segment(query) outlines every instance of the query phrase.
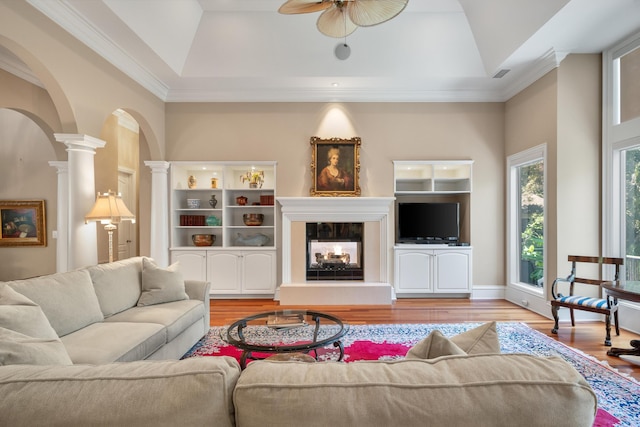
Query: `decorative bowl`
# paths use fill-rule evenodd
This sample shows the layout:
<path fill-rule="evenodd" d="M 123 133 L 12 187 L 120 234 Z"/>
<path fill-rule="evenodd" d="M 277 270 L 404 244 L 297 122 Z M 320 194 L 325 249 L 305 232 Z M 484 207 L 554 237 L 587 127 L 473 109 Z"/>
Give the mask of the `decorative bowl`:
<path fill-rule="evenodd" d="M 215 243 L 216 236 L 212 234 L 196 234 L 192 235 L 192 240 L 195 246 L 211 246 Z"/>
<path fill-rule="evenodd" d="M 198 199 L 187 199 L 187 207 L 190 209 L 199 209 L 200 207 L 200 200 Z"/>
<path fill-rule="evenodd" d="M 243 221 L 245 225 L 250 226 L 258 226 L 262 225 L 264 218 L 264 214 L 257 214 L 253 213 L 255 214 L 244 214 L 243 217 Z"/>

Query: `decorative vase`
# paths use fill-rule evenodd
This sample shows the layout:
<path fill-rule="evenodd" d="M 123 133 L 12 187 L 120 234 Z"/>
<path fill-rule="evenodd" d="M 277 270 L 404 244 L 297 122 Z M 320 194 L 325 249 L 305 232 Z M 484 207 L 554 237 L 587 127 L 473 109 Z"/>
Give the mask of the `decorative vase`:
<path fill-rule="evenodd" d="M 196 188 L 197 184 L 197 180 L 195 176 L 191 175 L 188 178 L 188 187 L 189 189 L 193 189 Z"/>
<path fill-rule="evenodd" d="M 236 202 L 237 204 L 243 206 L 247 204 L 248 198 L 244 196 L 240 196 L 236 197 Z"/>
<path fill-rule="evenodd" d="M 209 201 L 211 208 L 215 209 L 218 202 L 215 195 L 211 195 L 211 197 Z"/>
<path fill-rule="evenodd" d="M 211 178 L 211 187 L 212 189 L 216 189 L 217 188 L 218 178 Z"/>
<path fill-rule="evenodd" d="M 207 226 L 220 226 L 221 224 L 221 220 L 215 216 L 213 215 L 206 217 L 206 222 Z"/>
<path fill-rule="evenodd" d="M 254 188 L 252 189 L 258 188 L 258 183 L 256 182 L 250 182 L 249 187 L 250 188 Z"/>

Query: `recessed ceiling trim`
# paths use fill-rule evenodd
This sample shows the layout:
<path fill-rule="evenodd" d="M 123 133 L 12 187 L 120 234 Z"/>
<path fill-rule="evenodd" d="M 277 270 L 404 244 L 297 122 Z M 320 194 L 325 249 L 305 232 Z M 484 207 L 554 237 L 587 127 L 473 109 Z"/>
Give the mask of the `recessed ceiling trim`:
<path fill-rule="evenodd" d="M 89 23 L 67 2 L 63 0 L 55 2 L 47 0 L 27 0 L 31 5 L 47 16 L 76 38 L 93 50 L 102 57 L 160 99 L 165 101 L 169 90 L 168 86 L 142 66 L 119 46 Z"/>
<path fill-rule="evenodd" d="M 569 54 L 566 52 L 557 52 L 552 49 L 548 51 L 539 59 L 526 67 L 526 71 L 520 74 L 518 79 L 511 83 L 504 89 L 502 98 L 506 101 L 516 95 L 542 77 L 550 71 L 558 67 L 562 61 Z"/>
<path fill-rule="evenodd" d="M 255 90 L 250 88 L 242 90 L 200 90 L 196 91 L 188 90 L 171 90 L 165 102 L 218 102 L 222 103 L 229 102 L 500 102 L 504 101 L 501 94 L 491 91 L 482 91 L 462 90 L 458 91 L 446 90 L 386 90 L 382 91 L 370 88 L 356 90 L 332 88 L 313 90 L 291 90 L 287 89 Z"/>

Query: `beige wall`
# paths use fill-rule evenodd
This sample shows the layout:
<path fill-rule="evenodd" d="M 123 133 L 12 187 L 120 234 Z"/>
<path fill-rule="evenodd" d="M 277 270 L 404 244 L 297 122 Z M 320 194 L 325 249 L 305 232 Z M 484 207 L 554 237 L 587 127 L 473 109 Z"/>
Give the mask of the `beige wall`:
<path fill-rule="evenodd" d="M 505 143 L 506 157 L 543 143 L 547 144 L 547 182 L 545 198 L 547 216 L 546 221 L 547 262 L 546 283 L 551 283 L 557 276 L 567 276 L 570 266 L 567 262 L 567 255 L 599 255 L 600 240 L 600 178 L 601 68 L 600 55 L 569 55 L 559 66 L 507 102 L 505 108 Z"/>
<path fill-rule="evenodd" d="M 554 233 L 557 237 L 557 275 L 566 276 L 571 268 L 567 260 L 567 255 L 600 255 L 601 241 L 601 173 L 602 134 L 601 95 L 602 70 L 601 54 L 593 55 L 570 55 L 562 63 L 558 70 L 558 133 L 556 173 L 557 177 L 556 220 Z M 592 273 L 584 271 L 584 264 L 581 271 L 586 277 L 598 277 L 597 267 Z"/>
<path fill-rule="evenodd" d="M 55 141 L 53 133 L 78 133 L 100 138 L 104 125 L 114 110 L 121 108 L 133 116 L 140 125 L 141 139 L 145 145 L 140 151 L 141 155 L 137 167 L 145 160 L 162 160 L 164 156 L 164 103 L 46 18 L 23 1 L 0 2 L 0 45 L 18 57 L 42 83 L 44 89 L 0 70 L 0 108 L 14 109 L 22 112 L 43 130 L 46 140 L 39 146 L 26 145 L 20 138 L 10 138 L 2 141 L 2 151 L 12 155 L 27 146 L 34 152 L 34 158 L 45 155 L 47 161 L 66 160 L 65 145 Z M 55 240 L 50 239 L 45 263 L 35 258 L 31 259 L 31 270 L 26 271 L 13 262 L 1 269 L 4 280 L 55 272 Z M 141 237 L 140 254 L 149 254 L 150 173 L 147 167 L 139 175 L 141 187 L 148 190 L 140 193 L 140 214 L 144 220 L 138 222 Z M 54 186 L 48 190 L 46 199 L 55 201 L 48 204 L 48 230 L 55 230 L 56 171 L 45 163 L 45 167 L 30 169 L 30 173 L 35 179 Z M 40 192 L 26 188 L 6 187 L 1 196 L 8 199 L 36 197 Z M 17 164 L 11 163 L 0 169 L 0 182 L 14 182 L 22 176 Z M 24 248 L 0 248 L 5 259 L 24 258 Z M 26 125 L 19 121 L 12 121 L 7 132 L 22 136 Z M 97 165 L 97 175 L 101 174 L 102 158 Z"/>
<path fill-rule="evenodd" d="M 310 137 L 362 137 L 360 181 L 363 196 L 393 196 L 393 160 L 432 159 L 474 159 L 471 210 L 471 243 L 474 247 L 474 285 L 504 284 L 504 172 L 504 105 L 500 103 L 358 103 L 336 104 L 306 103 L 169 103 L 166 109 L 167 160 L 274 160 L 278 162 L 277 191 L 278 196 L 308 196 L 311 185 L 310 165 L 311 157 Z"/>
<path fill-rule="evenodd" d="M 598 235 L 590 212 L 584 222 L 569 222 L 584 216 L 567 213 L 571 204 L 557 201 L 577 192 L 571 187 L 556 191 L 557 182 L 562 177 L 570 183 L 575 176 L 560 170 L 577 151 L 590 170 L 594 170 L 594 124 L 599 123 L 593 112 L 601 107 L 595 100 L 595 92 L 600 86 L 595 69 L 597 58 L 566 59 L 560 69 L 552 71 L 506 103 L 223 103 L 165 104 L 37 12 L 26 2 L 0 2 L 0 43 L 24 61 L 44 85 L 45 91 L 20 82 L 23 92 L 15 93 L 15 77 L 0 73 L 0 107 L 21 109 L 40 126 L 50 145 L 38 153 L 48 160 L 65 160 L 66 154 L 52 138 L 54 132 L 80 133 L 99 137 L 112 112 L 121 107 L 140 123 L 140 164 L 145 160 L 276 160 L 278 164 L 278 196 L 306 196 L 311 185 L 309 137 L 362 137 L 361 184 L 363 196 L 391 196 L 393 192 L 393 159 L 471 159 L 475 161 L 470 214 L 470 240 L 474 248 L 473 282 L 477 286 L 503 285 L 505 281 L 505 157 L 545 141 L 549 145 L 548 206 L 550 210 L 550 244 L 549 275 L 556 276 L 555 262 L 567 255 L 558 252 L 557 227 L 563 227 L 567 234 L 562 240 L 569 242 L 577 231 L 594 230 L 589 234 Z M 150 205 L 150 170 L 141 168 L 139 225 L 148 222 Z M 0 170 L 0 182 L 13 182 L 21 175 L 14 163 Z M 53 183 L 53 168 L 48 167 L 33 171 L 33 178 Z M 3 153 L 14 153 L 19 150 L 17 138 L 10 137 L 3 142 Z M 140 230 L 140 253 L 147 254 L 149 229 Z M 590 192 L 598 200 L 598 192 L 593 190 L 593 174 L 577 189 Z M 8 187 L 2 197 L 13 198 L 25 193 Z M 43 273 L 34 271 L 11 271 L 12 278 Z M 22 256 L 18 249 L 0 249 L 11 256 Z M 21 125 L 17 123 L 16 135 L 23 135 Z M 583 81 L 574 77 L 583 72 L 587 73 Z M 29 196 L 39 194 L 36 190 L 28 189 Z M 556 143 L 567 141 L 560 150 Z M 590 200 L 589 209 L 596 205 Z"/>
<path fill-rule="evenodd" d="M 0 200 L 45 200 L 45 214 L 48 246 L 42 247 L 0 247 L 0 281 L 29 277 L 55 272 L 56 268 L 56 241 L 52 239 L 51 232 L 56 229 L 57 217 L 57 173 L 55 168 L 49 166 L 48 161 L 55 160 L 54 150 L 43 130 L 26 116 L 16 111 L 0 108 Z"/>

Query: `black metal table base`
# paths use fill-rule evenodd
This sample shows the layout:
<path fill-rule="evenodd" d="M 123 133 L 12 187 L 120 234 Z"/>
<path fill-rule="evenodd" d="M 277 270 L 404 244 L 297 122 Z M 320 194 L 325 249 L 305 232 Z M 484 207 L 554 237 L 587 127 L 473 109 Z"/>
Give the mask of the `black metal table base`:
<path fill-rule="evenodd" d="M 259 357 L 253 356 L 253 351 L 249 350 L 244 350 L 240 358 L 240 366 L 243 371 L 247 365 L 247 360 L 263 360 L 268 357 Z M 344 357 L 344 347 L 341 341 L 333 341 L 333 346 L 339 348 L 339 356 L 337 361 L 342 361 Z M 313 356 L 316 361 L 318 360 L 317 348 L 314 348 L 302 353 L 307 354 L 313 352 L 314 354 Z M 302 351 L 293 351 L 289 352 L 279 351 L 274 351 L 273 354 L 299 353 Z M 263 351 L 257 351 L 260 352 L 265 353 L 264 349 Z"/>
<path fill-rule="evenodd" d="M 640 340 L 630 340 L 630 344 L 633 348 L 611 348 L 606 354 L 610 356 L 631 355 L 640 356 Z"/>

